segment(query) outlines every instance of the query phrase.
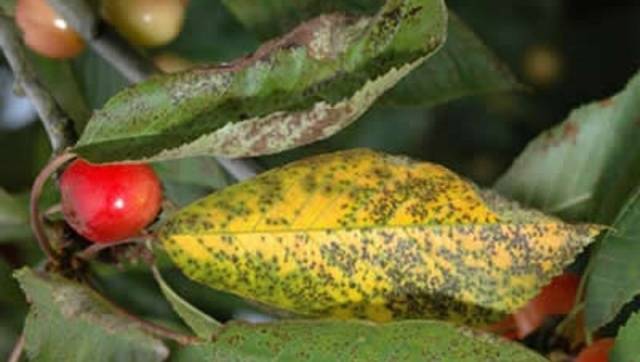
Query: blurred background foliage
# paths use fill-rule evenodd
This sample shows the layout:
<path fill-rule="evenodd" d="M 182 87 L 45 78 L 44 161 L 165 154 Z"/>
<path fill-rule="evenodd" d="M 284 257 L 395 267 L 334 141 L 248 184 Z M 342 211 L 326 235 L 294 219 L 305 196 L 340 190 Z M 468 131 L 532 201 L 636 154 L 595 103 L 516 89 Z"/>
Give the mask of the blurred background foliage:
<path fill-rule="evenodd" d="M 487 1 L 449 0 L 448 4 L 502 61 L 507 64 L 524 88 L 520 91 L 463 98 L 433 107 L 374 106 L 362 119 L 328 140 L 277 155 L 260 158 L 260 162 L 266 169 L 310 154 L 355 147 L 367 147 L 441 163 L 483 185 L 490 185 L 509 165 L 530 139 L 546 128 L 563 120 L 570 110 L 581 104 L 608 96 L 620 90 L 640 66 L 640 3 L 636 0 L 587 1 L 581 0 L 545 0 L 531 1 L 491 0 Z M 10 71 L 4 63 L 0 66 L 0 189 L 17 196 L 12 210 L 26 210 L 26 195 L 35 176 L 48 159 L 50 152 L 46 136 L 27 100 L 15 95 Z M 194 62 L 223 62 L 253 51 L 262 40 L 233 17 L 220 0 L 191 0 L 184 30 L 178 39 L 166 47 L 155 50 L 149 55 L 174 54 Z M 114 70 L 88 50 L 73 62 L 56 62 L 33 56 L 44 81 L 55 89 L 55 94 L 81 129 L 92 109 L 99 107 L 127 82 Z M 41 258 L 27 232 L 13 226 L 21 221 L 12 219 L 9 215 L 27 215 L 0 209 L 0 356 L 5 356 L 19 332 L 26 312 L 24 297 L 11 277 L 11 270 L 23 264 L 37 265 Z M 113 267 L 100 266 L 98 283 L 108 294 L 131 310 L 155 319 L 165 319 L 172 314 L 149 273 L 143 269 L 129 268 L 124 272 Z M 232 181 L 211 158 L 200 158 L 178 163 L 165 163 L 156 165 L 165 185 L 166 193 L 176 205 L 183 205 Z M 169 283 L 181 294 L 205 311 L 222 320 L 237 316 L 259 318 L 250 308 L 234 298 L 196 287 L 179 273 L 164 264 L 163 273 Z"/>

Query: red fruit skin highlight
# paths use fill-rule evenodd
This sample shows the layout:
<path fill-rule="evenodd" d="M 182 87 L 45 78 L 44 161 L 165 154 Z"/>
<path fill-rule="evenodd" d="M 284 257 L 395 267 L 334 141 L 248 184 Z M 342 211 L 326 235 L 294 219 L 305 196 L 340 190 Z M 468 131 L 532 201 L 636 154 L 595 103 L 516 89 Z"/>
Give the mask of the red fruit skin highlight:
<path fill-rule="evenodd" d="M 110 243 L 137 236 L 148 225 L 154 220 L 160 210 L 162 198 L 162 189 L 158 178 L 150 166 L 143 164 L 113 164 L 101 165 L 93 164 L 81 159 L 77 159 L 70 164 L 63 174 L 60 180 L 63 213 L 70 226 L 78 233 L 91 241 L 99 243 Z"/>

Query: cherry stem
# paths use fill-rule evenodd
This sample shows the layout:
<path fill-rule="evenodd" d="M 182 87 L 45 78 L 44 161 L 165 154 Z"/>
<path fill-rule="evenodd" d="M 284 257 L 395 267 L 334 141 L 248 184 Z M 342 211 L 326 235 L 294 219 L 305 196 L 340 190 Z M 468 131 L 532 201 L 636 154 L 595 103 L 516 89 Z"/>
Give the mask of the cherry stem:
<path fill-rule="evenodd" d="M 50 176 L 65 163 L 76 157 L 76 155 L 69 153 L 64 153 L 54 157 L 41 171 L 36 178 L 31 191 L 30 204 L 30 224 L 40 248 L 47 257 L 48 261 L 53 263 L 57 262 L 58 258 L 57 252 L 52 248 L 43 224 L 43 219 L 39 209 L 39 201 L 46 183 Z"/>
<path fill-rule="evenodd" d="M 7 361 L 10 362 L 19 362 L 23 353 L 25 344 L 25 340 L 24 331 L 18 338 Z"/>
<path fill-rule="evenodd" d="M 77 254 L 75 255 L 79 258 L 87 261 L 92 259 L 103 250 L 116 246 L 128 244 L 133 244 L 142 243 L 151 237 L 149 236 L 141 236 L 137 237 L 131 238 L 109 243 L 97 243 L 90 246 L 85 249 Z"/>
<path fill-rule="evenodd" d="M 191 335 L 178 332 L 166 327 L 143 319 L 135 315 L 130 313 L 125 309 L 112 300 L 101 293 L 98 292 L 96 286 L 86 274 L 84 277 L 85 284 L 95 291 L 119 314 L 135 323 L 140 329 L 156 337 L 172 340 L 182 345 L 191 345 L 201 340 L 198 337 Z"/>

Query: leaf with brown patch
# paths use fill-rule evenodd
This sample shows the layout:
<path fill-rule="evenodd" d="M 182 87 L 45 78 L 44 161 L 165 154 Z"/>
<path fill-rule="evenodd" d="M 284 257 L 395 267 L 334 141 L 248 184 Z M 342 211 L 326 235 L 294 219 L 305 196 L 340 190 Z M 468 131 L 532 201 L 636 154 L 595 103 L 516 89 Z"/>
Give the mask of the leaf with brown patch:
<path fill-rule="evenodd" d="M 296 162 L 217 192 L 181 210 L 160 228 L 159 237 L 169 255 L 188 277 L 207 285 L 273 307 L 310 317 L 361 318 L 379 321 L 431 317 L 477 324 L 490 322 L 518 308 L 536 294 L 540 288 L 556 275 L 590 242 L 601 228 L 593 225 L 571 225 L 531 210 L 525 210 L 491 192 L 480 192 L 473 185 L 441 166 L 359 149 L 318 156 Z"/>
<path fill-rule="evenodd" d="M 640 117 L 640 72 L 628 84 L 625 89 L 613 97 L 581 107 L 571 112 L 566 121 L 542 134 L 532 141 L 496 185 L 500 192 L 525 204 L 545 211 L 576 220 L 586 220 L 603 223 L 612 222 L 618 212 L 640 180 L 640 169 L 638 165 L 640 158 L 640 148 L 636 147 L 640 134 L 637 121 Z"/>
<path fill-rule="evenodd" d="M 376 99 L 438 50 L 446 38 L 447 14 L 443 0 L 388 1 L 375 17 L 360 17 L 337 14 L 324 15 L 304 23 L 282 37 L 268 42 L 251 55 L 222 66 L 205 67 L 177 74 L 159 76 L 120 92 L 92 117 L 74 151 L 93 161 L 106 161 L 179 158 L 200 155 L 243 157 L 274 153 L 327 138 L 353 122 L 369 108 Z"/>

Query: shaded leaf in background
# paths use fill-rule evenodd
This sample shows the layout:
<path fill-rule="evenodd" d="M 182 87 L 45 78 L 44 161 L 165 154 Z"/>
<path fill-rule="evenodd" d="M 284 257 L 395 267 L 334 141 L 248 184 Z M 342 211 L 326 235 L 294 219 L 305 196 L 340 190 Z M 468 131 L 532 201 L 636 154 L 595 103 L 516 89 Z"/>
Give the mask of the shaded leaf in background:
<path fill-rule="evenodd" d="M 506 173 L 495 183 L 498 191 L 527 205 L 568 218 L 604 222 L 611 222 L 640 179 L 640 147 L 635 147 L 640 137 L 640 73 L 629 82 L 623 91 L 611 98 L 581 107 L 571 113 L 565 122 L 547 131 L 531 142 Z"/>
<path fill-rule="evenodd" d="M 586 304 L 585 308 L 586 324 L 590 331 L 594 331 L 615 318 L 625 304 L 631 301 L 636 295 L 640 294 L 640 237 L 640 190 L 637 190 L 623 207 L 611 228 L 605 233 L 590 262 L 591 271 L 588 276 L 586 287 Z"/>
<path fill-rule="evenodd" d="M 164 195 L 178 206 L 183 206 L 216 190 L 223 188 L 231 183 L 230 179 L 213 157 L 196 157 L 174 160 L 170 160 L 158 162 L 152 165 L 163 183 Z"/>
<path fill-rule="evenodd" d="M 493 92 L 512 90 L 520 88 L 513 75 L 506 67 L 459 18 L 450 12 L 447 41 L 441 50 L 427 62 L 419 67 L 381 98 L 381 104 L 407 106 L 431 106 L 465 96 Z M 271 0 L 267 1 L 237 0 L 223 1 L 234 15 L 247 27 L 263 38 L 288 30 L 297 22 L 306 20 L 319 14 L 338 11 L 345 12 L 370 12 L 380 1 L 342 0 L 314 0 L 292 1 Z"/>
<path fill-rule="evenodd" d="M 382 103 L 386 105 L 407 106 L 431 106 L 457 99 L 463 97 L 488 93 L 515 90 L 521 88 L 513 75 L 509 70 L 458 17 L 450 13 L 449 31 L 447 41 L 441 50 L 430 60 L 414 71 L 412 75 L 404 79 L 386 95 L 382 99 Z"/>
<path fill-rule="evenodd" d="M 289 34 L 265 44 L 252 55 L 225 66 L 197 69 L 183 73 L 155 77 L 119 93 L 94 115 L 74 151 L 94 161 L 108 161 L 130 159 L 167 159 L 201 155 L 240 157 L 274 153 L 329 137 L 361 116 L 377 98 L 436 51 L 444 41 L 446 33 L 446 9 L 442 0 L 389 1 L 374 18 L 357 18 L 340 15 L 323 16 L 302 24 Z"/>
<path fill-rule="evenodd" d="M 640 313 L 634 313 L 628 320 L 625 325 L 621 328 L 615 341 L 614 346 L 609 355 L 609 361 L 614 362 L 636 362 L 640 361 L 640 335 Z"/>
<path fill-rule="evenodd" d="M 27 356 L 34 361 L 162 361 L 168 356 L 169 350 L 162 342 L 151 337 L 139 330 L 136 325 L 116 312 L 109 303 L 87 287 L 51 274 L 46 275 L 37 273 L 26 267 L 16 272 L 16 276 L 32 305 L 25 326 Z"/>
<path fill-rule="evenodd" d="M 67 115 L 73 120 L 76 132 L 80 133 L 91 115 L 91 111 L 87 103 L 76 75 L 69 61 L 54 60 L 43 57 L 33 53 L 29 53 L 30 55 L 29 59 L 34 66 L 39 78 L 51 93 Z"/>
<path fill-rule="evenodd" d="M 245 54 L 260 45 L 254 36 L 244 29 L 225 8 L 220 1 L 200 0 L 189 0 L 184 25 L 178 38 L 167 46 L 165 50 L 177 53 L 194 61 L 228 61 Z"/>
<path fill-rule="evenodd" d="M 226 188 L 179 211 L 160 228 L 159 237 L 169 255 L 187 276 L 207 285 L 277 308 L 302 315 L 343 318 L 362 318 L 381 321 L 396 319 L 434 317 L 479 324 L 491 321 L 520 307 L 554 276 L 558 274 L 599 231 L 599 227 L 588 225 L 569 225 L 536 212 L 523 210 L 493 194 L 478 194 L 476 188 L 443 167 L 363 150 L 353 150 L 309 158 L 263 174 L 252 180 Z"/>
<path fill-rule="evenodd" d="M 129 85 L 129 82 L 113 67 L 91 50 L 87 50 L 73 60 L 73 71 L 78 77 L 82 91 L 89 105 L 92 110 L 100 108 L 114 95 Z"/>
<path fill-rule="evenodd" d="M 31 232 L 29 224 L 28 205 L 28 197 L 24 197 L 16 198 L 0 188 L 0 243 L 5 242 L 23 240 L 31 237 Z"/>
<path fill-rule="evenodd" d="M 464 362 L 481 361 L 527 362 L 546 361 L 542 357 L 520 345 L 494 336 L 454 326 L 447 323 L 435 321 L 410 321 L 382 324 L 376 324 L 353 321 L 349 322 L 329 321 L 293 321 L 256 325 L 233 323 L 226 325 L 216 337 L 216 342 L 183 348 L 176 351 L 172 360 L 177 362 L 206 361 L 365 361 L 438 361 Z"/>
<path fill-rule="evenodd" d="M 17 0 L 0 0 L 0 8 L 4 13 L 8 15 L 13 16 L 15 11 L 15 5 Z"/>
<path fill-rule="evenodd" d="M 206 340 L 209 340 L 216 331 L 220 328 L 221 324 L 192 305 L 175 292 L 165 281 L 156 267 L 152 267 L 153 274 L 163 294 L 172 306 L 174 310 L 189 327 L 194 331 L 197 336 Z"/>

